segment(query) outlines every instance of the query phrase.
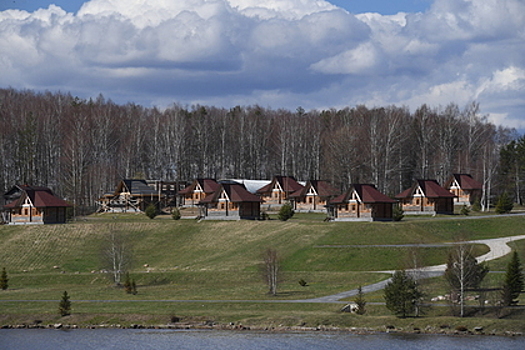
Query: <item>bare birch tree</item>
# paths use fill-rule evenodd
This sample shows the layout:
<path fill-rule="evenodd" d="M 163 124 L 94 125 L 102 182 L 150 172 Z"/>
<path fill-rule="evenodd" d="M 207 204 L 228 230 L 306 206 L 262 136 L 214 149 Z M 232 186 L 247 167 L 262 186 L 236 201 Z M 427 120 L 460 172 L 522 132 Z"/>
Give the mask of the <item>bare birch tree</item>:
<path fill-rule="evenodd" d="M 115 285 L 119 286 L 121 283 L 121 277 L 128 269 L 131 265 L 132 261 L 132 247 L 128 240 L 123 233 L 116 230 L 112 227 L 110 227 L 109 231 L 104 240 L 102 248 L 102 262 L 105 268 L 111 273 Z"/>
<path fill-rule="evenodd" d="M 267 248 L 263 255 L 263 272 L 267 285 L 269 289 L 269 294 L 273 295 L 273 296 L 277 295 L 277 290 L 279 281 L 280 273 L 280 260 L 278 254 L 276 250 L 271 248 Z"/>

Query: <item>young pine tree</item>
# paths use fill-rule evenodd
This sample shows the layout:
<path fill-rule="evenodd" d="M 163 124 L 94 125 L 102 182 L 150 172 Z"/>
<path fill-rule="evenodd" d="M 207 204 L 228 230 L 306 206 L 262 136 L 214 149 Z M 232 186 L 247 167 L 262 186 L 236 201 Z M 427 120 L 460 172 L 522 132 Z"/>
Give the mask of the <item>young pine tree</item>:
<path fill-rule="evenodd" d="M 366 307 L 365 309 L 366 304 L 366 300 L 365 300 L 363 291 L 361 286 L 358 287 L 358 292 L 354 301 L 357 306 L 357 309 L 356 314 L 360 315 L 364 315 L 366 312 Z"/>
<path fill-rule="evenodd" d="M 390 282 L 385 287 L 384 292 L 384 296 L 386 303 L 386 307 L 396 316 L 404 318 L 412 314 L 416 311 L 416 305 L 418 301 L 422 296 L 422 294 L 418 289 L 417 284 L 414 279 L 403 270 L 397 270 L 394 274 Z"/>
<path fill-rule="evenodd" d="M 519 296 L 524 286 L 524 277 L 519 257 L 516 251 L 514 251 L 512 258 L 507 267 L 505 278 L 503 286 L 502 293 L 503 304 L 506 306 L 514 305 L 518 303 L 518 300 L 516 300 Z"/>
<path fill-rule="evenodd" d="M 146 216 L 150 218 L 150 219 L 154 219 L 157 215 L 157 210 L 156 206 L 152 203 L 150 204 L 149 204 L 145 211 Z"/>
<path fill-rule="evenodd" d="M 495 209 L 496 213 L 499 214 L 504 214 L 509 213 L 512 211 L 513 207 L 513 201 L 511 197 L 509 196 L 507 192 L 504 192 L 499 198 L 496 204 Z"/>
<path fill-rule="evenodd" d="M 9 289 L 8 288 L 8 281 L 9 281 L 7 273 L 5 267 L 4 267 L 0 276 L 0 289 L 5 290 Z"/>
<path fill-rule="evenodd" d="M 71 314 L 71 304 L 70 297 L 67 292 L 68 291 L 64 291 L 64 293 L 62 296 L 62 298 L 59 304 L 59 313 L 62 317 L 67 316 Z"/>
<path fill-rule="evenodd" d="M 287 203 L 287 204 L 282 205 L 281 209 L 279 211 L 278 216 L 279 220 L 284 221 L 286 221 L 293 217 L 294 213 L 294 211 L 292 207 L 292 205 Z"/>

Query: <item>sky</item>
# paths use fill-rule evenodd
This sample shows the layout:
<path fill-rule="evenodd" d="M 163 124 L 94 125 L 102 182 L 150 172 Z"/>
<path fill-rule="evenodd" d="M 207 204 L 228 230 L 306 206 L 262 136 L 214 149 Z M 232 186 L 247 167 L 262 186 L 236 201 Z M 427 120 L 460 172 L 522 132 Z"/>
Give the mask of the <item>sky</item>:
<path fill-rule="evenodd" d="M 525 130 L 525 0 L 369 0 L 365 1 L 341 0 L 134 0 L 48 1 L 0 0 L 0 87 L 69 92 L 84 99 L 101 95 L 118 103 L 132 102 L 146 106 L 166 107 L 174 103 L 187 107 L 196 104 L 226 107 L 256 105 L 294 110 L 300 106 L 307 110 L 351 107 L 362 104 L 372 107 L 393 105 L 409 107 L 412 111 L 423 104 L 440 109 L 453 102 L 462 108 L 474 102 L 480 103 L 480 113 L 499 125 Z"/>

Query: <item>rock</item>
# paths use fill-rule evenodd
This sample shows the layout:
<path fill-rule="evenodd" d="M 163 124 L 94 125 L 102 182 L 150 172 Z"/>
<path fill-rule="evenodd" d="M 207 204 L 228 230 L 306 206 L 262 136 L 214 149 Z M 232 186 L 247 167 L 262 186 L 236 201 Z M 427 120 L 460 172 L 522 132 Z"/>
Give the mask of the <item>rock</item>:
<path fill-rule="evenodd" d="M 54 329 L 62 329 L 63 325 L 60 323 L 54 324 Z"/>

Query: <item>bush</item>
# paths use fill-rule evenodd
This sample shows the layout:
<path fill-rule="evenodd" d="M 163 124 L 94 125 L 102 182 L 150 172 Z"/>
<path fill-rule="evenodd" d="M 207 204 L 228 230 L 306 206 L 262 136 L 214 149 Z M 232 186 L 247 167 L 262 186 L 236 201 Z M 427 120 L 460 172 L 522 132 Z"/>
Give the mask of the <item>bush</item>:
<path fill-rule="evenodd" d="M 509 213 L 512 211 L 513 207 L 513 201 L 510 197 L 507 192 L 504 192 L 499 198 L 496 205 L 495 210 L 497 214 L 504 214 Z"/>
<path fill-rule="evenodd" d="M 0 276 L 0 289 L 5 290 L 9 289 L 8 288 L 8 276 L 5 267 L 4 267 Z"/>
<path fill-rule="evenodd" d="M 397 204 L 398 205 L 394 205 L 393 210 L 393 220 L 396 221 L 401 221 L 404 217 L 404 212 L 402 208 L 401 209 L 401 205 Z"/>
<path fill-rule="evenodd" d="M 174 208 L 172 211 L 172 219 L 175 220 L 180 220 L 181 218 L 181 214 L 178 208 Z"/>
<path fill-rule="evenodd" d="M 145 211 L 146 216 L 150 218 L 151 219 L 153 219 L 158 215 L 156 206 L 152 203 L 150 204 L 149 204 Z"/>
<path fill-rule="evenodd" d="M 279 211 L 278 216 L 279 220 L 284 221 L 286 221 L 293 217 L 294 213 L 294 211 L 291 205 L 289 204 L 284 204 Z"/>
<path fill-rule="evenodd" d="M 465 205 L 464 204 L 461 210 L 460 209 L 460 214 L 466 216 L 468 216 L 470 213 L 470 209 Z"/>

